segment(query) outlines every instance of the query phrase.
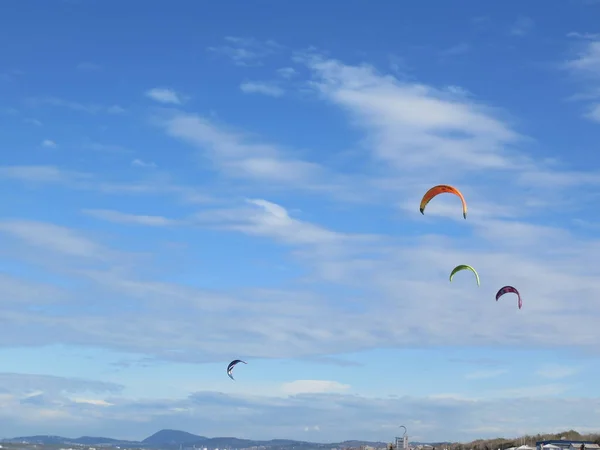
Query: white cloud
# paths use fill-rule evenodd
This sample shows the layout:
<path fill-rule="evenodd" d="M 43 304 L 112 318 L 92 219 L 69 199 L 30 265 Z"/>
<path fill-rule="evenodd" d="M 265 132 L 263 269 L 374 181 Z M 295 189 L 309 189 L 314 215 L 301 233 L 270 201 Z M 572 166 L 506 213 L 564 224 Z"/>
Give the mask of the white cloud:
<path fill-rule="evenodd" d="M 22 220 L 4 220 L 0 222 L 0 233 L 6 233 L 32 246 L 55 253 L 60 254 L 77 257 L 92 258 L 103 258 L 107 253 L 104 248 L 93 241 L 66 227 L 41 222 Z"/>
<path fill-rule="evenodd" d="M 157 165 L 153 162 L 147 162 L 137 158 L 131 161 L 131 165 L 135 167 L 150 168 L 155 168 L 156 166 Z"/>
<path fill-rule="evenodd" d="M 38 374 L 10 373 L 0 373 L 0 386 L 10 393 L 16 395 L 31 396 L 38 395 L 42 393 L 55 394 L 66 393 L 74 393 L 83 391 L 99 393 L 110 393 L 114 394 L 122 391 L 123 386 L 118 384 L 107 382 L 74 378 L 66 378 L 54 376 Z"/>
<path fill-rule="evenodd" d="M 102 67 L 101 65 L 91 62 L 80 62 L 76 67 L 77 70 L 84 71 L 96 71 L 101 69 Z"/>
<path fill-rule="evenodd" d="M 281 387 L 282 392 L 288 395 L 290 395 L 324 393 L 336 392 L 348 390 L 351 386 L 347 384 L 343 384 L 336 381 L 318 380 L 296 380 L 292 382 L 284 383 Z"/>
<path fill-rule="evenodd" d="M 245 82 L 240 85 L 240 89 L 245 93 L 258 93 L 274 97 L 279 97 L 284 94 L 284 90 L 278 86 L 272 83 L 260 82 Z"/>
<path fill-rule="evenodd" d="M 104 400 L 94 399 L 90 399 L 75 397 L 69 399 L 75 403 L 82 404 L 86 404 L 100 406 L 113 406 L 113 404 L 108 402 Z"/>
<path fill-rule="evenodd" d="M 577 33 L 569 33 L 569 37 L 584 38 L 584 41 L 577 45 L 578 50 L 576 55 L 565 63 L 565 68 L 578 78 L 583 83 L 584 91 L 572 97 L 573 100 L 582 100 L 591 101 L 583 115 L 586 118 L 593 121 L 600 122 L 600 90 L 600 37 L 589 34 L 581 35 Z"/>
<path fill-rule="evenodd" d="M 16 80 L 17 78 L 18 77 L 24 74 L 24 72 L 20 70 L 16 69 L 11 69 L 0 72 L 0 81 L 4 81 L 9 82 Z"/>
<path fill-rule="evenodd" d="M 510 29 L 510 34 L 516 36 L 523 36 L 530 33 L 534 27 L 535 23 L 531 18 L 524 16 L 519 16 L 514 23 Z"/>
<path fill-rule="evenodd" d="M 146 215 L 139 215 L 122 213 L 117 211 L 101 209 L 84 209 L 83 213 L 96 218 L 107 221 L 116 223 L 136 225 L 153 226 L 161 227 L 179 224 L 181 222 L 160 216 Z"/>
<path fill-rule="evenodd" d="M 600 123 L 600 103 L 599 103 L 592 105 L 589 111 L 586 115 L 588 118 L 596 122 Z"/>
<path fill-rule="evenodd" d="M 486 15 L 481 15 L 483 16 L 476 16 L 471 19 L 471 23 L 472 23 L 474 27 L 479 28 L 483 28 L 483 27 L 488 25 L 490 21 L 490 17 Z"/>
<path fill-rule="evenodd" d="M 282 49 L 281 45 L 272 40 L 261 42 L 255 39 L 242 37 L 225 36 L 226 45 L 208 47 L 209 51 L 227 56 L 231 59 L 233 63 L 239 66 L 248 66 L 261 65 L 264 58 L 276 54 Z"/>
<path fill-rule="evenodd" d="M 0 273 L 0 288 L 3 295 L 2 300 L 4 306 L 11 302 L 17 305 L 22 305 L 29 304 L 33 300 L 33 304 L 45 304 L 60 303 L 66 301 L 70 298 L 68 291 L 50 283 L 44 283 L 32 281 L 26 278 L 12 276 L 4 273 Z"/>
<path fill-rule="evenodd" d="M 43 97 L 39 98 L 29 98 L 27 102 L 30 106 L 37 107 L 47 105 L 69 109 L 74 111 L 83 112 L 91 114 L 106 113 L 104 114 L 119 115 L 125 113 L 125 109 L 118 105 L 107 106 L 95 104 L 88 104 L 77 102 L 67 100 L 55 97 Z"/>
<path fill-rule="evenodd" d="M 48 184 L 56 184 L 75 189 L 99 192 L 103 194 L 118 195 L 163 195 L 176 196 L 186 203 L 195 204 L 212 202 L 213 198 L 200 188 L 176 184 L 165 178 L 157 178 L 126 182 L 118 182 L 104 181 L 89 173 L 71 171 L 52 166 L 0 166 L 0 178 L 13 180 L 35 185 Z"/>
<path fill-rule="evenodd" d="M 598 33 L 585 33 L 573 32 L 569 32 L 568 34 L 567 32 L 567 37 L 584 39 L 588 39 L 595 40 L 600 39 L 600 34 Z"/>
<path fill-rule="evenodd" d="M 498 369 L 496 370 L 485 370 L 468 373 L 464 378 L 474 380 L 477 379 L 485 379 L 494 378 L 509 372 L 505 369 Z"/>
<path fill-rule="evenodd" d="M 43 143 L 41 145 L 44 147 L 50 148 L 54 148 L 58 146 L 57 145 L 54 141 L 47 139 L 41 142 Z"/>
<path fill-rule="evenodd" d="M 595 78 L 600 77 L 600 40 L 591 40 L 580 45 L 580 50 L 576 58 L 567 61 L 566 66 L 570 69 Z"/>
<path fill-rule="evenodd" d="M 572 366 L 568 366 L 556 364 L 548 364 L 536 371 L 536 374 L 540 376 L 545 378 L 558 379 L 566 378 L 574 375 L 578 373 L 582 368 Z"/>
<path fill-rule="evenodd" d="M 94 151 L 112 153 L 130 153 L 130 150 L 122 146 L 113 144 L 107 144 L 98 142 L 91 140 L 86 140 L 82 145 L 83 148 L 88 149 Z"/>
<path fill-rule="evenodd" d="M 342 243 L 359 237 L 331 231 L 319 226 L 292 218 L 286 209 L 279 205 L 262 199 L 251 199 L 246 202 L 252 206 L 248 208 L 229 209 L 206 211 L 196 214 L 196 220 L 202 223 L 214 223 L 223 227 L 248 234 L 273 238 L 289 244 L 314 244 L 318 245 Z"/>
<path fill-rule="evenodd" d="M 66 183 L 89 178 L 88 174 L 78 172 L 66 171 L 60 169 L 54 166 L 49 166 L 34 165 L 30 166 L 0 166 L 0 178 L 10 179 L 22 181 L 30 183 Z"/>
<path fill-rule="evenodd" d="M 424 167 L 441 167 L 447 164 L 458 164 L 460 169 L 505 169 L 514 167 L 519 162 L 511 156 L 510 145 L 520 140 L 521 136 L 502 121 L 495 117 L 492 110 L 456 94 L 441 91 L 428 86 L 401 82 L 390 76 L 380 75 L 370 66 L 348 66 L 338 61 L 312 56 L 304 59 L 316 77 L 313 85 L 324 98 L 346 110 L 357 127 L 367 131 L 369 139 L 368 143 L 378 161 L 389 163 L 399 170 L 409 171 Z"/>
<path fill-rule="evenodd" d="M 314 74 L 310 84 L 319 96 L 346 112 L 354 126 L 365 133 L 364 154 L 373 159 L 381 174 L 374 182 L 377 188 L 403 197 L 409 205 L 414 205 L 427 188 L 443 179 L 445 183 L 454 184 L 466 192 L 479 214 L 492 214 L 506 217 L 510 205 L 526 202 L 532 211 L 555 206 L 549 203 L 540 204 L 543 189 L 562 190 L 594 182 L 598 178 L 592 173 L 581 174 L 567 171 L 565 163 L 558 171 L 558 165 L 547 161 L 536 161 L 520 149 L 533 141 L 516 131 L 505 113 L 476 101 L 475 94 L 465 94 L 463 89 L 457 86 L 441 89 L 416 83 L 402 82 L 391 76 L 378 73 L 373 67 L 366 65 L 352 66 L 311 54 L 297 56 L 296 61 L 305 63 Z M 492 200 L 496 195 L 495 183 L 505 183 L 507 178 L 512 178 L 532 194 L 525 201 L 522 190 L 505 189 L 505 196 L 515 196 L 511 202 L 505 197 L 500 205 Z M 553 177 L 563 180 L 561 185 L 556 184 Z M 450 166 L 454 167 L 451 173 L 446 170 Z M 541 182 L 544 178 L 546 182 L 543 188 Z M 517 214 L 524 214 L 522 207 Z M 375 187 L 367 182 L 366 186 Z"/>
<path fill-rule="evenodd" d="M 570 386 L 561 384 L 544 384 L 546 385 L 535 384 L 537 385 L 497 390 L 487 398 L 509 398 L 528 399 L 538 397 L 555 397 L 566 393 L 570 388 Z"/>
<path fill-rule="evenodd" d="M 253 137 L 218 126 L 209 120 L 197 115 L 180 113 L 174 116 L 163 123 L 168 134 L 197 146 L 225 172 L 240 178 L 254 179 L 256 181 L 288 183 L 303 183 L 320 174 L 321 168 L 317 164 L 306 162 L 296 158 L 286 156 L 282 150 L 275 145 L 258 142 Z"/>
<path fill-rule="evenodd" d="M 160 88 L 156 87 L 158 88 L 153 88 L 145 92 L 146 96 L 151 99 L 161 103 L 179 105 L 183 103 L 182 99 L 174 90 L 166 88 Z"/>
<path fill-rule="evenodd" d="M 108 114 L 121 115 L 119 114 L 123 114 L 127 111 L 124 108 L 118 105 L 113 105 L 105 109 Z"/>
<path fill-rule="evenodd" d="M 455 45 L 443 51 L 442 50 L 442 55 L 445 56 L 455 56 L 467 53 L 471 50 L 471 46 L 467 43 L 461 43 L 456 45 Z"/>
<path fill-rule="evenodd" d="M 105 398 L 80 394 L 66 395 L 57 392 L 47 395 L 42 383 L 33 383 L 27 393 L 42 392 L 32 402 L 24 401 L 26 393 L 18 393 L 8 384 L 6 389 L 9 393 L 0 398 L 0 433 L 12 436 L 22 434 L 33 425 L 44 431 L 65 435 L 100 435 L 139 440 L 158 430 L 166 427 L 201 434 L 209 428 L 212 436 L 235 435 L 251 439 L 282 438 L 328 442 L 340 442 L 348 439 L 387 440 L 382 434 L 382 430 L 398 429 L 398 423 L 407 424 L 412 440 L 445 441 L 464 441 L 479 438 L 493 438 L 499 435 L 518 436 L 529 430 L 558 431 L 568 429 L 583 431 L 594 431 L 593 424 L 600 420 L 600 398 L 507 397 L 488 400 L 477 400 L 446 397 L 424 398 L 409 396 L 390 398 L 346 395 L 342 392 L 303 392 L 282 398 L 246 394 L 236 395 L 207 391 L 195 392 L 184 398 L 158 399 L 139 398 L 134 400 L 115 395 Z M 333 382 L 324 381 L 318 387 L 328 390 Z M 82 384 L 74 392 L 86 389 Z M 338 391 L 345 389 L 335 385 Z M 568 424 L 563 420 L 569 416 Z"/>
<path fill-rule="evenodd" d="M 287 79 L 291 78 L 297 74 L 297 72 L 294 68 L 290 67 L 285 67 L 278 69 L 277 72 L 280 76 Z"/>

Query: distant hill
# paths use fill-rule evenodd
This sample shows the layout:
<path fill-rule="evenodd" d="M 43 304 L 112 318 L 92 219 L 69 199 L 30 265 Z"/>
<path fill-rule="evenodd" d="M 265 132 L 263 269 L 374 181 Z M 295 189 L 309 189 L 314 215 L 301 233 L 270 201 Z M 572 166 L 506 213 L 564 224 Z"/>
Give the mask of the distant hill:
<path fill-rule="evenodd" d="M 163 429 L 141 441 L 128 441 L 111 438 L 85 436 L 77 438 L 69 438 L 58 436 L 41 435 L 20 437 L 5 440 L 2 442 L 24 442 L 49 445 L 56 444 L 69 444 L 116 446 L 155 448 L 159 447 L 176 449 L 180 446 L 194 446 L 211 449 L 240 449 L 259 446 L 268 448 L 272 450 L 302 450 L 321 449 L 325 450 L 338 447 L 358 447 L 365 445 L 376 447 L 383 447 L 388 444 L 381 442 L 352 440 L 336 443 L 323 444 L 283 439 L 276 439 L 265 441 L 252 440 L 233 437 L 219 437 L 209 438 L 178 430 Z"/>
<path fill-rule="evenodd" d="M 5 439 L 1 442 L 25 442 L 34 444 L 47 445 L 77 444 L 86 445 L 112 445 L 116 446 L 123 445 L 141 446 L 139 442 L 121 440 L 102 437 L 94 437 L 84 436 L 77 438 L 68 438 L 59 436 L 47 435 L 36 435 L 32 436 L 17 437 L 10 439 Z"/>
<path fill-rule="evenodd" d="M 101 437 L 97 437 L 83 436 L 78 438 L 73 441 L 80 444 L 89 445 L 105 444 L 118 445 L 121 443 L 125 443 L 128 441 L 124 441 L 116 439 Z"/>
<path fill-rule="evenodd" d="M 192 434 L 187 432 L 176 430 L 166 429 L 159 431 L 140 442 L 144 444 L 154 445 L 177 444 L 177 445 L 204 441 L 208 439 L 207 437 Z"/>
<path fill-rule="evenodd" d="M 65 439 L 64 437 L 49 435 L 34 435 L 36 436 L 21 437 L 17 437 L 13 439 L 5 440 L 3 441 L 26 441 L 31 443 L 42 444 L 59 444 L 63 443 Z"/>

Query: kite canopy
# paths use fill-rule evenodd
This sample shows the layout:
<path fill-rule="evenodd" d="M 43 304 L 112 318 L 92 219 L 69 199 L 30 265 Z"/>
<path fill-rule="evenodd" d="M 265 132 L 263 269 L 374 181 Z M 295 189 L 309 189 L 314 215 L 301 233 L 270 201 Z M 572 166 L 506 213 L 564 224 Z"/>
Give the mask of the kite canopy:
<path fill-rule="evenodd" d="M 449 278 L 449 281 L 452 282 L 454 275 L 458 272 L 464 270 L 469 270 L 473 272 L 476 278 L 477 285 L 480 286 L 480 280 L 479 276 L 477 272 L 472 266 L 466 265 L 457 265 L 452 271 Z"/>
<path fill-rule="evenodd" d="M 504 286 L 497 292 L 496 296 L 496 300 L 497 302 L 499 298 L 505 294 L 510 293 L 514 293 L 517 295 L 518 299 L 518 308 L 521 309 L 522 307 L 522 300 L 519 292 L 515 287 L 511 286 Z"/>
<path fill-rule="evenodd" d="M 232 375 L 233 368 L 239 363 L 242 363 L 247 364 L 246 362 L 242 360 L 236 359 L 229 363 L 228 367 L 227 368 L 227 373 L 229 377 L 233 380 L 235 380 Z"/>
<path fill-rule="evenodd" d="M 463 216 L 466 220 L 467 212 L 467 205 L 465 200 L 461 192 L 457 189 L 452 186 L 448 185 L 437 185 L 428 190 L 423 197 L 420 204 L 420 211 L 423 215 L 426 207 L 429 202 L 436 196 L 442 193 L 449 193 L 453 194 L 457 196 L 461 199 L 463 212 Z"/>

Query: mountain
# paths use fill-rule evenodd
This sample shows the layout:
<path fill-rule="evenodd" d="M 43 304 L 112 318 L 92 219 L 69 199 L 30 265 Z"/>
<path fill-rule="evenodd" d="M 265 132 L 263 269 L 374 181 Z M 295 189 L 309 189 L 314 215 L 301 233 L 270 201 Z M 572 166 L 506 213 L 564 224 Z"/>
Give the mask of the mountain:
<path fill-rule="evenodd" d="M 86 445 L 92 445 L 103 444 L 118 445 L 123 443 L 127 443 L 128 441 L 119 440 L 110 438 L 98 437 L 83 436 L 73 440 L 72 442 L 81 444 Z"/>
<path fill-rule="evenodd" d="M 59 436 L 47 435 L 36 435 L 36 436 L 14 437 L 16 438 L 2 440 L 2 442 L 25 442 L 33 444 L 48 445 L 73 444 L 90 445 L 128 445 L 133 444 L 133 446 L 139 446 L 140 443 L 136 442 L 115 439 L 102 437 L 96 437 L 84 436 L 77 438 L 68 438 Z"/>
<path fill-rule="evenodd" d="M 67 438 L 59 436 L 39 435 L 6 439 L 2 442 L 26 442 L 34 444 L 44 444 L 48 445 L 55 444 L 77 444 L 94 446 L 126 446 L 131 448 L 138 447 L 151 448 L 164 447 L 176 449 L 180 446 L 194 446 L 211 449 L 219 448 L 242 449 L 250 447 L 265 447 L 271 450 L 300 450 L 329 449 L 339 447 L 358 447 L 365 445 L 376 447 L 385 447 L 387 443 L 355 440 L 350 440 L 338 443 L 323 444 L 283 439 L 276 439 L 265 441 L 242 439 L 234 437 L 219 437 L 209 438 L 178 430 L 163 429 L 139 442 L 135 441 L 128 441 L 103 437 L 94 437 L 84 436 L 77 438 Z"/>
<path fill-rule="evenodd" d="M 25 441 L 30 443 L 41 444 L 60 444 L 64 442 L 66 438 L 58 436 L 46 435 L 37 435 L 33 436 L 23 437 L 18 437 L 11 439 L 6 439 L 3 441 Z"/>
<path fill-rule="evenodd" d="M 176 430 L 163 429 L 143 440 L 142 443 L 149 445 L 177 445 L 181 444 L 194 443 L 207 440 L 209 438 L 192 434 L 187 432 Z"/>

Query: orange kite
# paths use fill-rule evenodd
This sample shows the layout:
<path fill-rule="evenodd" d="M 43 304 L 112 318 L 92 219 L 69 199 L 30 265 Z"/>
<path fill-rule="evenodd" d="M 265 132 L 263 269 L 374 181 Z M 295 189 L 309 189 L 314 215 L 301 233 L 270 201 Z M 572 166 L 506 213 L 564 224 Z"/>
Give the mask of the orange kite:
<path fill-rule="evenodd" d="M 452 186 L 448 185 L 437 185 L 428 190 L 423 197 L 420 204 L 420 211 L 423 215 L 426 206 L 434 197 L 442 193 L 449 193 L 453 194 L 457 196 L 461 199 L 463 210 L 463 216 L 466 220 L 467 212 L 467 205 L 465 200 L 463 196 L 460 191 Z"/>

